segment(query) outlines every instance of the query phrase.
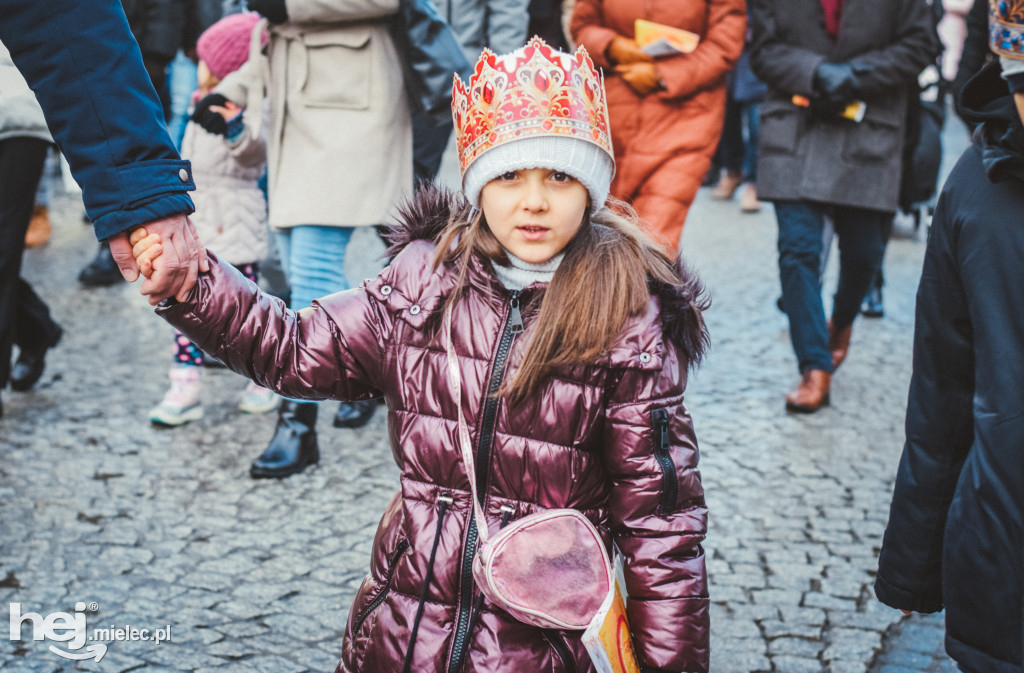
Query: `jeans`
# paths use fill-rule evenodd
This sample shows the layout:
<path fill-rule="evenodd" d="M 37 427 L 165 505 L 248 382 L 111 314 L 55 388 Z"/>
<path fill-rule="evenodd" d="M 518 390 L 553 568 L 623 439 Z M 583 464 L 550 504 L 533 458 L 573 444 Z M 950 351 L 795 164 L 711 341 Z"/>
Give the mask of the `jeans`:
<path fill-rule="evenodd" d="M 344 269 L 346 250 L 355 228 L 312 225 L 300 225 L 276 230 L 276 239 L 283 269 L 291 287 L 290 307 L 295 310 L 309 307 L 315 299 L 350 288 Z"/>
<path fill-rule="evenodd" d="M 719 159 L 722 167 L 732 173 L 740 173 L 746 181 L 756 184 L 757 153 L 759 130 L 759 102 L 738 102 L 731 99 L 727 101 L 722 134 L 719 147 Z"/>
<path fill-rule="evenodd" d="M 789 319 L 791 339 L 801 373 L 814 369 L 832 372 L 827 326 L 821 294 L 820 264 L 822 260 L 824 217 L 827 212 L 832 215 L 835 233 L 839 240 L 839 280 L 833 303 L 832 321 L 836 330 L 844 329 L 853 323 L 863 299 L 881 263 L 892 220 L 892 213 L 803 201 L 781 201 L 774 203 L 779 231 L 778 237 L 779 266 L 784 306 Z"/>

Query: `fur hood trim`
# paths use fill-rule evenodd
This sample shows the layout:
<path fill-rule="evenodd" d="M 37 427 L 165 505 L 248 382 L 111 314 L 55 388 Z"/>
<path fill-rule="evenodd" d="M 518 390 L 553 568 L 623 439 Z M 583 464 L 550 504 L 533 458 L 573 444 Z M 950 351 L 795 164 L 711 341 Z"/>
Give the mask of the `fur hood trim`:
<path fill-rule="evenodd" d="M 680 282 L 673 284 L 651 281 L 647 284 L 653 297 L 658 298 L 663 334 L 684 352 L 691 367 L 699 365 L 711 342 L 701 313 L 710 308 L 710 298 L 698 276 L 686 264 L 679 255 L 673 264 Z M 415 240 L 434 241 L 451 221 L 469 222 L 475 210 L 462 193 L 438 186 L 431 181 L 418 184 L 415 194 L 399 206 L 395 222 L 383 233 L 389 245 L 386 254 L 388 258 L 393 258 Z"/>

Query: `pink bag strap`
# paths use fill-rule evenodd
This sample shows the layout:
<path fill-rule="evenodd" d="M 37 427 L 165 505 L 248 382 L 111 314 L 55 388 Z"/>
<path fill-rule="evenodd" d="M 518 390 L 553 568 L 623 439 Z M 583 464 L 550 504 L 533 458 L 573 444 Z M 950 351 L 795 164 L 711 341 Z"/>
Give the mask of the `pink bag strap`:
<path fill-rule="evenodd" d="M 462 398 L 461 391 L 461 370 L 454 349 L 452 338 L 452 319 L 453 307 L 450 303 L 446 308 L 444 316 L 444 335 L 449 377 L 452 386 L 458 418 L 458 438 L 463 461 L 468 475 L 477 526 L 478 536 L 482 544 L 486 543 L 489 536 L 487 524 L 478 496 L 475 475 L 475 464 L 472 449 L 471 439 L 461 405 Z"/>

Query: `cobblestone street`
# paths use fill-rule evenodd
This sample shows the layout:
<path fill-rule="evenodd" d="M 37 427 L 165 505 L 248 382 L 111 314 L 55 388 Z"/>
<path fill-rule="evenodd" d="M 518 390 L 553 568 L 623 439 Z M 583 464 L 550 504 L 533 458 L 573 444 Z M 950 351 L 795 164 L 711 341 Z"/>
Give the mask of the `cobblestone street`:
<path fill-rule="evenodd" d="M 74 612 L 83 601 L 89 628 L 171 629 L 169 642 L 114 641 L 101 662 L 63 660 L 31 637 L 27 622 L 20 641 L 11 641 L 7 616 L 0 617 L 0 670 L 18 673 L 162 671 L 299 673 L 332 671 L 338 659 L 348 606 L 368 566 L 370 544 L 380 515 L 398 485 L 382 412 L 361 430 L 332 429 L 333 403 L 322 404 L 319 425 L 321 465 L 286 480 L 251 481 L 247 467 L 270 438 L 275 415 L 247 416 L 236 408 L 246 381 L 226 370 L 206 370 L 203 419 L 178 429 L 156 429 L 145 417 L 166 389 L 171 330 L 152 313 L 136 285 L 84 290 L 75 277 L 96 249 L 73 196 L 63 195 L 54 204 L 55 237 L 45 247 L 26 252 L 24 272 L 65 328 L 64 341 L 49 354 L 45 376 L 31 393 L 2 392 L 6 414 L 0 422 L 0 607 L 20 602 L 22 613 Z M 904 616 L 874 600 L 872 584 L 903 436 L 903 422 L 910 371 L 914 298 L 924 250 L 924 232 L 901 225 L 886 254 L 885 318 L 857 322 L 849 358 L 833 382 L 831 407 L 809 417 L 786 415 L 783 397 L 799 380 L 785 318 L 774 305 L 779 292 L 774 215 L 769 203 L 756 215 L 740 215 L 738 203 L 713 203 L 704 188 L 692 210 L 683 239 L 683 251 L 710 288 L 714 305 L 706 315 L 714 342 L 706 366 L 689 382 L 688 401 L 702 449 L 702 470 L 711 516 L 706 546 L 712 597 L 712 670 L 716 673 L 895 673 L 956 671 L 942 652 L 942 616 Z M 383 247 L 370 231 L 360 231 L 350 250 L 350 278 L 372 276 Z M 947 134 L 947 165 L 967 142 L 957 123 Z M 835 285 L 835 258 L 826 275 L 826 296 Z"/>

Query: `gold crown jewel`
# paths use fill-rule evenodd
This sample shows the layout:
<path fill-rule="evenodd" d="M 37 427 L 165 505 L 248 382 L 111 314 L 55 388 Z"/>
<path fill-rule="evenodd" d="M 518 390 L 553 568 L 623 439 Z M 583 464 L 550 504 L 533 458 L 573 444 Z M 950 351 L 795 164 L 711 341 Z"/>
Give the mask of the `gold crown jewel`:
<path fill-rule="evenodd" d="M 1024 59 L 1024 0 L 989 0 L 989 28 L 990 46 L 993 51 L 1001 55 L 1017 59 Z"/>
<path fill-rule="evenodd" d="M 523 47 L 507 55 L 499 56 L 487 49 L 483 50 L 467 86 L 455 75 L 452 108 L 459 156 L 463 175 L 472 162 L 494 147 L 513 140 L 537 136 L 562 136 L 592 142 L 613 157 L 603 80 L 582 45 L 572 56 L 555 50 L 538 37 L 534 37 Z"/>

